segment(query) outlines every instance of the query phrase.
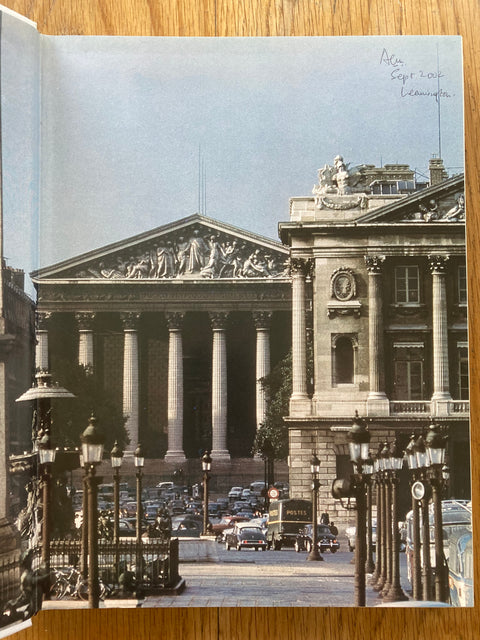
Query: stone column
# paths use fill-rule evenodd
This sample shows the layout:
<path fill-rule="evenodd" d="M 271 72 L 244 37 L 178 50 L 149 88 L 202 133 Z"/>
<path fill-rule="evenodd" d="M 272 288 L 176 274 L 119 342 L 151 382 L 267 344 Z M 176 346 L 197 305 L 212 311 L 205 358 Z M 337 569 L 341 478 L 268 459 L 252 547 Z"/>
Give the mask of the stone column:
<path fill-rule="evenodd" d="M 269 374 L 270 370 L 270 328 L 272 312 L 264 311 L 252 313 L 256 329 L 256 424 L 258 429 L 265 420 L 267 400 L 266 392 L 261 383 L 260 380 Z"/>
<path fill-rule="evenodd" d="M 124 354 L 123 377 L 123 414 L 127 418 L 125 426 L 130 439 L 129 449 L 133 451 L 136 447 L 138 443 L 139 427 L 139 376 L 138 353 L 138 322 L 140 317 L 140 313 L 122 313 L 121 317 L 124 329 Z"/>
<path fill-rule="evenodd" d="M 213 332 L 212 369 L 212 443 L 211 458 L 218 460 L 229 460 L 230 456 L 227 446 L 227 363 L 226 340 L 226 323 L 228 314 L 223 312 L 209 313 Z"/>
<path fill-rule="evenodd" d="M 88 371 L 93 372 L 94 362 L 93 339 L 93 324 L 95 317 L 95 313 L 85 312 L 77 312 L 75 316 L 79 329 L 78 363 Z"/>
<path fill-rule="evenodd" d="M 168 448 L 164 459 L 174 462 L 181 462 L 185 461 L 185 455 L 183 449 L 183 352 L 182 329 L 184 313 L 166 313 L 166 317 L 169 335 L 168 378 Z"/>
<path fill-rule="evenodd" d="M 38 312 L 36 315 L 36 338 L 35 361 L 35 366 L 37 370 L 41 370 L 48 371 L 49 367 L 48 329 L 48 321 L 51 317 L 51 312 Z"/>
<path fill-rule="evenodd" d="M 432 412 L 436 415 L 448 415 L 448 403 L 451 399 L 449 384 L 448 332 L 446 283 L 446 266 L 449 256 L 441 255 L 428 255 L 432 277 L 432 328 L 433 350 L 433 381 Z"/>
<path fill-rule="evenodd" d="M 367 415 L 389 415 L 389 403 L 385 391 L 384 350 L 383 295 L 383 281 L 382 270 L 385 256 L 365 256 L 365 261 L 368 273 L 369 319 L 369 374 L 370 388 L 367 400 Z"/>
<path fill-rule="evenodd" d="M 290 398 L 290 415 L 294 416 L 311 415 L 311 402 L 308 396 L 307 391 L 306 354 L 305 282 L 308 271 L 311 267 L 311 260 L 297 258 L 290 258 L 290 271 L 292 279 L 292 394 Z"/>

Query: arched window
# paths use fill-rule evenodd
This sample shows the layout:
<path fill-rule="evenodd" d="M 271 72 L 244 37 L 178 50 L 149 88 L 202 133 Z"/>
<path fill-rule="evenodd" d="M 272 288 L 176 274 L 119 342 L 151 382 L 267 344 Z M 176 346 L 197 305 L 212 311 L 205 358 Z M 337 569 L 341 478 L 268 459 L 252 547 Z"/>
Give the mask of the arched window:
<path fill-rule="evenodd" d="M 351 336 L 347 336 L 337 336 L 333 344 L 333 385 L 354 384 L 355 368 L 355 362 L 354 343 Z"/>

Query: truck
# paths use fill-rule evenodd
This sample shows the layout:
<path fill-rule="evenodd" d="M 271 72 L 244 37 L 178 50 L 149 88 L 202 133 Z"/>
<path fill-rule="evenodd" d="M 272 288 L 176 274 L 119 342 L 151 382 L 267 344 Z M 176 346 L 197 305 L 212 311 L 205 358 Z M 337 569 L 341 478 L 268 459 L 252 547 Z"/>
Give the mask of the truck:
<path fill-rule="evenodd" d="M 283 546 L 294 546 L 296 537 L 299 532 L 299 530 L 312 523 L 312 502 L 300 499 L 282 499 L 270 501 L 268 525 L 267 530 L 267 542 L 269 547 L 279 551 Z"/>

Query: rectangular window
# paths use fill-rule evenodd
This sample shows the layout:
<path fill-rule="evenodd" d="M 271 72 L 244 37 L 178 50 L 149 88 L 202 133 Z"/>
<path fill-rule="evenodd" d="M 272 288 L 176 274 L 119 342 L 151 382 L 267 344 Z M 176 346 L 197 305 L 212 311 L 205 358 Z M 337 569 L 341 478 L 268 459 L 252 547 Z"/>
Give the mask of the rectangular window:
<path fill-rule="evenodd" d="M 467 353 L 465 349 L 461 349 L 459 352 L 459 357 L 458 361 L 459 365 L 459 399 L 464 400 L 469 400 L 469 376 L 468 357 Z"/>
<path fill-rule="evenodd" d="M 467 281 L 466 266 L 461 264 L 458 268 L 458 304 L 467 304 Z"/>
<path fill-rule="evenodd" d="M 423 390 L 423 362 L 420 360 L 397 360 L 395 363 L 395 391 L 394 395 L 396 400 L 422 400 L 424 395 Z"/>
<path fill-rule="evenodd" d="M 395 303 L 420 303 L 419 286 L 419 273 L 418 266 L 397 266 L 395 269 Z"/>

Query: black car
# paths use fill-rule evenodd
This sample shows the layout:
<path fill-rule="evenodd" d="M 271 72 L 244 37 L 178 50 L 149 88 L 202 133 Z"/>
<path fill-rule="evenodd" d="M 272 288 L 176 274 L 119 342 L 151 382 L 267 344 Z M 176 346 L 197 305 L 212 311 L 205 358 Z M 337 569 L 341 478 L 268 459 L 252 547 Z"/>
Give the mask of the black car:
<path fill-rule="evenodd" d="M 329 549 L 334 554 L 339 548 L 339 544 L 337 538 L 331 533 L 330 529 L 327 525 L 317 524 L 317 534 L 318 550 L 322 553 Z M 312 548 L 313 527 L 310 523 L 300 530 L 296 537 L 294 546 L 296 551 L 299 552 L 304 550 L 310 552 Z"/>
<path fill-rule="evenodd" d="M 247 522 L 243 523 L 237 523 L 234 527 L 231 533 L 226 534 L 225 539 L 225 546 L 227 550 L 235 547 L 239 552 L 241 549 L 254 548 L 256 551 L 261 548 L 264 552 L 267 548 L 267 541 L 265 536 L 260 527 L 251 525 Z"/>

